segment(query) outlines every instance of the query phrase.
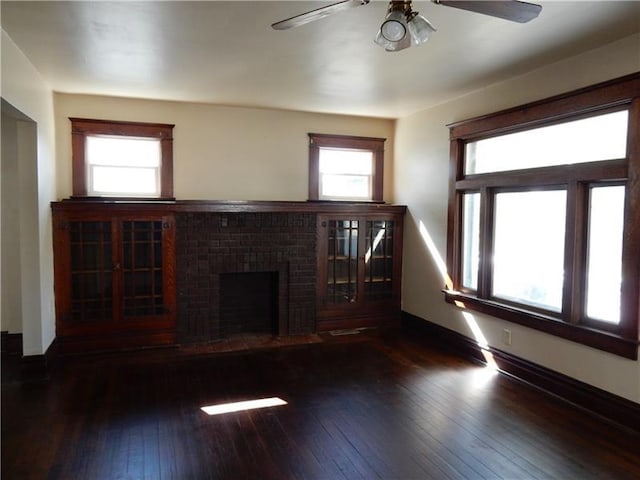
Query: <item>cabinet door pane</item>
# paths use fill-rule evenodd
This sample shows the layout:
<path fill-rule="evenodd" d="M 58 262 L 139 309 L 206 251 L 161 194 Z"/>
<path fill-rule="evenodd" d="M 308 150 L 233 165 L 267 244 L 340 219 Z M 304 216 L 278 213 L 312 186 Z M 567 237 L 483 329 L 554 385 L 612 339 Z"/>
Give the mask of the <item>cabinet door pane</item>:
<path fill-rule="evenodd" d="M 111 321 L 113 317 L 113 308 L 112 295 L 113 291 L 112 276 L 112 239 L 111 222 L 87 221 L 74 221 L 69 224 L 71 259 L 71 321 L 84 323 L 105 322 Z"/>
<path fill-rule="evenodd" d="M 357 266 L 358 250 L 358 221 L 350 220 L 329 220 L 328 225 L 328 265 L 327 288 L 327 303 L 348 303 L 357 301 L 357 294 L 358 270 Z"/>
<path fill-rule="evenodd" d="M 124 317 L 129 320 L 133 317 L 140 317 L 164 313 L 163 285 L 162 274 L 162 221 L 124 221 L 122 226 L 123 244 L 123 297 Z"/>
<path fill-rule="evenodd" d="M 366 222 L 365 237 L 365 253 L 364 258 L 365 266 L 364 291 L 366 300 L 371 300 L 386 299 L 392 297 L 393 291 L 392 279 L 393 269 L 393 221 L 385 220 L 372 220 Z"/>

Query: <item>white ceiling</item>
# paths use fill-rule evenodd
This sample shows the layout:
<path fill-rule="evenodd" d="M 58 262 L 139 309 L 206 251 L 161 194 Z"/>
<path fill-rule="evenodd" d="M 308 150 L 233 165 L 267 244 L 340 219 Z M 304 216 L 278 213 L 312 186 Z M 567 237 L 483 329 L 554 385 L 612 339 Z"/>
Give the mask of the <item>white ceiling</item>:
<path fill-rule="evenodd" d="M 55 91 L 186 101 L 397 118 L 590 49 L 640 31 L 640 1 L 541 1 L 543 8 L 539 18 L 525 25 L 437 5 L 426 1 L 413 1 L 413 8 L 428 18 L 438 30 L 425 45 L 389 54 L 372 42 L 385 13 L 388 2 L 379 0 L 291 30 L 277 32 L 270 27 L 272 23 L 333 2 L 301 1 L 100 2 L 88 1 L 16 2 L 1 0 L 1 26 L 27 56 Z"/>

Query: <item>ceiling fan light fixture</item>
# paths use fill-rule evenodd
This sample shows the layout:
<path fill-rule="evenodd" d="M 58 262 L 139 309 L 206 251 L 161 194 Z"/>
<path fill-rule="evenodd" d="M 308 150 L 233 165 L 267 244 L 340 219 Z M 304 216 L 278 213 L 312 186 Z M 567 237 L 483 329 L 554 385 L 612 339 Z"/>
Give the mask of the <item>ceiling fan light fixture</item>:
<path fill-rule="evenodd" d="M 407 35 L 407 21 L 404 12 L 398 10 L 394 10 L 388 13 L 380 28 L 380 33 L 388 42 L 399 42 Z"/>
<path fill-rule="evenodd" d="M 382 47 L 387 51 L 392 52 L 399 51 L 407 48 L 411 46 L 411 36 L 405 33 L 398 41 L 392 41 L 386 38 L 381 27 L 374 40 L 376 44 Z"/>
<path fill-rule="evenodd" d="M 385 50 L 389 52 L 394 52 L 398 51 L 403 50 L 410 47 L 411 45 L 411 39 L 409 35 L 406 35 L 401 41 L 395 42 L 391 42 L 387 45 L 385 46 Z"/>
<path fill-rule="evenodd" d="M 411 1 L 391 1 L 386 15 L 374 40 L 376 44 L 382 47 L 387 51 L 399 51 L 407 48 L 412 45 L 419 45 L 427 41 L 432 33 L 436 30 L 425 17 L 411 10 Z"/>
<path fill-rule="evenodd" d="M 426 42 L 430 37 L 431 33 L 436 31 L 432 24 L 423 16 L 418 14 L 418 12 L 412 12 L 407 23 L 408 29 L 410 33 L 413 45 L 419 45 Z"/>

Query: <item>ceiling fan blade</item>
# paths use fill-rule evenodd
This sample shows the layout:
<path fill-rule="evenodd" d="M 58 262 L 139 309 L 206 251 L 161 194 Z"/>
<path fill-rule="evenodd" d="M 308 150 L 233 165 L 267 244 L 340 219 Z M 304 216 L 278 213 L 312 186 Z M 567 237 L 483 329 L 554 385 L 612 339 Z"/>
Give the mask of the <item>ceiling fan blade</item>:
<path fill-rule="evenodd" d="M 359 6 L 368 4 L 370 0 L 342 0 L 344 1 L 318 8 L 296 16 L 274 23 L 270 26 L 278 31 L 300 26 L 305 24 L 348 9 Z"/>
<path fill-rule="evenodd" d="M 526 23 L 536 18 L 542 9 L 541 5 L 515 0 L 432 0 L 434 3 L 500 18 L 520 23 Z"/>

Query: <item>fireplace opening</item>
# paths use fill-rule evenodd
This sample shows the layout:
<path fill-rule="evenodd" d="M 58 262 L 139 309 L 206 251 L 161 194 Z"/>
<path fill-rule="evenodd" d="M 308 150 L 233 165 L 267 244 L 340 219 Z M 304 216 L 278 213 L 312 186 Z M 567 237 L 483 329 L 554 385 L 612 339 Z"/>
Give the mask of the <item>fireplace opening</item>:
<path fill-rule="evenodd" d="M 279 297 L 278 293 L 279 279 L 278 272 L 239 272 L 220 274 L 220 334 L 222 338 L 238 334 L 270 334 L 277 335 L 279 330 Z"/>

